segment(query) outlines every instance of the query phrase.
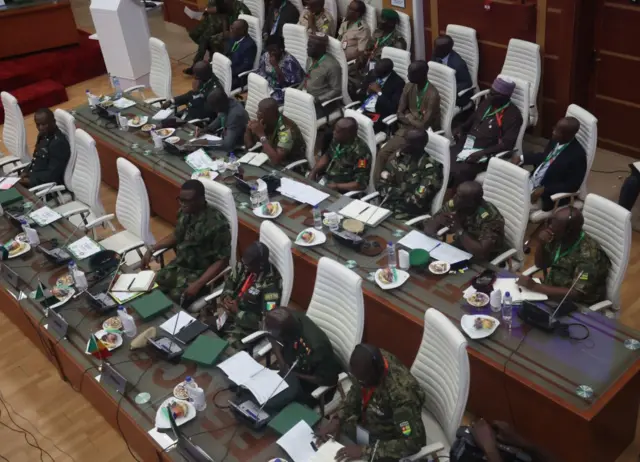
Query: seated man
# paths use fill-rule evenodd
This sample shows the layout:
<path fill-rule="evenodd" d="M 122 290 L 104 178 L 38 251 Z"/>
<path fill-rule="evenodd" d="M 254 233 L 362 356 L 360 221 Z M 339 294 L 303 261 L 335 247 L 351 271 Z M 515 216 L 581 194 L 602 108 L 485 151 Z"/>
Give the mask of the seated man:
<path fill-rule="evenodd" d="M 310 179 L 324 184 L 329 188 L 342 193 L 353 191 L 365 190 L 369 182 L 372 155 L 367 144 L 358 137 L 358 125 L 356 120 L 348 116 L 337 121 L 334 127 L 333 138 L 326 153 L 319 158 L 309 175 Z M 320 173 L 324 173 L 323 177 L 319 180 Z"/>
<path fill-rule="evenodd" d="M 282 38 L 282 30 L 284 25 L 289 23 L 294 24 L 298 23 L 300 14 L 297 8 L 288 0 L 269 0 L 265 8 L 265 22 L 263 30 L 263 39 L 268 41 L 270 37 L 278 37 Z"/>
<path fill-rule="evenodd" d="M 300 17 L 298 24 L 305 27 L 310 35 L 314 35 L 317 33 L 321 33 L 333 36 L 335 35 L 336 27 L 335 20 L 328 11 L 324 8 L 325 0 L 307 0 L 304 11 Z"/>
<path fill-rule="evenodd" d="M 610 261 L 601 246 L 582 229 L 584 222 L 583 216 L 579 209 L 569 206 L 557 210 L 554 214 L 549 225 L 534 236 L 537 241 L 535 263 L 538 268 L 548 271 L 541 285 L 537 283 L 529 276 L 520 276 L 518 284 L 544 294 L 557 301 L 562 300 L 567 294 L 570 288 L 577 279 L 577 283 L 568 295 L 568 299 L 588 304 L 592 304 L 605 300 L 607 279 L 610 267 Z"/>
<path fill-rule="evenodd" d="M 247 81 L 247 76 L 240 77 L 241 73 L 252 71 L 257 52 L 257 47 L 255 41 L 248 35 L 249 28 L 248 23 L 244 20 L 240 19 L 233 22 L 230 29 L 230 36 L 226 41 L 224 54 L 231 60 L 232 84 L 232 90 L 246 85 Z"/>
<path fill-rule="evenodd" d="M 336 387 L 338 380 L 338 376 L 341 371 L 341 367 L 334 353 L 332 345 L 326 333 L 302 312 L 298 312 L 285 307 L 281 307 L 268 312 L 265 317 L 265 328 L 269 333 L 272 350 L 276 357 L 280 373 L 283 377 L 293 365 L 297 362 L 290 375 L 296 377 L 299 382 L 299 392 L 296 400 L 314 408 L 318 403 L 311 395 L 314 390 L 321 386 Z M 335 388 L 325 395 L 325 402 L 330 401 L 335 393 Z"/>
<path fill-rule="evenodd" d="M 303 80 L 304 72 L 300 64 L 296 58 L 285 50 L 284 45 L 284 39 L 279 36 L 270 36 L 266 42 L 266 50 L 261 57 L 259 64 L 257 73 L 268 81 L 271 92 L 271 97 L 277 101 L 280 106 L 284 103 L 284 89 L 295 85 L 299 85 Z"/>
<path fill-rule="evenodd" d="M 464 90 L 469 89 L 474 85 L 467 65 L 463 58 L 453 49 L 454 43 L 453 39 L 448 35 L 440 35 L 434 42 L 434 48 L 432 60 L 445 65 L 456 71 L 456 85 L 458 94 Z M 470 102 L 473 91 L 469 91 L 457 97 L 456 106 L 463 108 Z"/>
<path fill-rule="evenodd" d="M 344 403 L 337 417 L 333 416 L 329 423 L 320 428 L 318 436 L 321 441 L 328 439 L 330 435 L 344 434 L 357 443 L 341 448 L 337 454 L 337 461 L 353 460 L 396 461 L 419 452 L 426 443 L 426 432 L 420 415 L 425 401 L 425 393 L 411 373 L 395 356 L 372 345 L 360 344 L 355 347 L 350 359 L 350 373 L 357 380 L 350 388 Z"/>
<path fill-rule="evenodd" d="M 230 255 L 231 235 L 228 222 L 222 213 L 208 206 L 205 199 L 205 188 L 199 180 L 188 180 L 182 186 L 179 197 L 180 205 L 176 227 L 172 234 L 159 241 L 147 250 L 142 260 L 142 267 L 147 268 L 154 252 L 166 248 L 175 248 L 176 258 L 157 273 L 156 278 L 159 288 L 175 301 L 185 308 L 192 302 L 204 294 L 206 284 L 226 267 Z"/>
<path fill-rule="evenodd" d="M 502 251 L 504 240 L 504 219 L 496 207 L 483 199 L 482 185 L 471 180 L 460 185 L 453 199 L 449 200 L 434 216 L 424 223 L 424 232 L 433 237 L 437 237 L 438 231 L 448 226 L 448 233 L 454 236 L 453 245 L 470 253 L 476 258 L 483 260 L 488 260 L 497 255 Z"/>
<path fill-rule="evenodd" d="M 462 125 L 453 131 L 456 144 L 451 147 L 451 177 L 449 185 L 452 189 L 467 181 L 473 181 L 478 173 L 486 170 L 489 158 L 499 153 L 514 149 L 523 121 L 522 114 L 516 105 L 512 103 L 511 96 L 515 88 L 515 83 L 508 78 L 496 78 L 492 85 L 488 97 L 480 103 L 474 114 Z"/>
<path fill-rule="evenodd" d="M 443 169 L 441 164 L 431 158 L 425 151 L 428 140 L 427 131 L 410 128 L 406 135 L 407 142 L 405 147 L 390 158 L 384 167 L 377 184 L 377 190 L 380 194 L 380 203 L 393 212 L 395 218 L 399 220 L 407 220 L 422 215 L 431 213 L 431 202 L 442 187 L 443 179 Z"/>
<path fill-rule="evenodd" d="M 175 104 L 176 108 L 186 105 L 186 113 L 183 118 L 186 121 L 197 119 L 211 119 L 215 118 L 215 112 L 211 109 L 207 103 L 207 98 L 210 92 L 215 88 L 221 87 L 221 83 L 213 72 L 210 64 L 206 61 L 199 61 L 193 67 L 194 78 L 191 90 L 170 100 L 165 101 L 162 106 L 165 109 Z"/>
<path fill-rule="evenodd" d="M 440 127 L 440 95 L 435 86 L 430 84 L 428 77 L 428 65 L 426 61 L 415 61 L 409 66 L 408 73 L 409 83 L 405 84 L 399 103 L 397 112 L 398 122 L 398 129 L 388 142 L 379 150 L 375 178 L 379 177 L 381 167 L 386 164 L 389 156 L 402 149 L 405 145 L 406 131 L 412 128 L 423 130 L 430 128 L 436 132 Z"/>
<path fill-rule="evenodd" d="M 397 112 L 398 106 L 405 84 L 404 80 L 393 70 L 393 61 L 387 58 L 378 61 L 374 70 L 370 71 L 365 78 L 362 86 L 356 94 L 354 99 L 362 101 L 362 104 L 359 110 L 374 120 L 374 129 L 376 132 L 384 130 L 385 125 L 381 120 Z"/>
<path fill-rule="evenodd" d="M 308 53 L 307 72 L 299 89 L 307 92 L 314 97 L 316 104 L 316 112 L 318 116 L 322 116 L 331 111 L 330 107 L 325 108 L 321 107 L 321 103 L 331 100 L 342 95 L 342 70 L 340 65 L 335 58 L 327 52 L 328 42 L 328 37 L 324 35 L 311 35 L 308 39 Z"/>
<path fill-rule="evenodd" d="M 259 102 L 257 113 L 257 120 L 250 121 L 245 132 L 244 139 L 245 146 L 248 150 L 259 141 L 262 145 L 260 151 L 268 155 L 270 162 L 274 165 L 282 165 L 300 159 L 305 159 L 306 149 L 306 143 L 297 125 L 279 112 L 278 105 L 274 99 L 268 98 Z"/>
<path fill-rule="evenodd" d="M 238 0 L 209 0 L 209 3 L 199 24 L 189 32 L 189 37 L 199 46 L 193 60 L 194 64 L 204 59 L 207 51 L 212 55 L 216 52 L 224 53 L 224 41 L 228 37 L 230 24 L 241 14 L 251 15 L 249 8 L 242 2 Z M 182 71 L 186 74 L 193 74 L 193 66 Z"/>
<path fill-rule="evenodd" d="M 70 158 L 70 146 L 66 137 L 57 126 L 53 112 L 47 108 L 41 108 L 35 112 L 34 119 L 38 132 L 36 144 L 31 163 L 20 175 L 20 184 L 28 188 L 47 183 L 63 184 L 65 171 Z"/>
<path fill-rule="evenodd" d="M 537 204 L 538 200 L 542 198 L 542 210 L 549 211 L 554 208 L 554 203 L 551 199 L 552 195 L 565 192 L 569 193 L 578 191 L 585 177 L 587 166 L 586 152 L 576 137 L 580 127 L 580 122 L 572 117 L 565 117 L 556 124 L 552 133 L 552 137 L 544 151 L 540 153 L 533 153 L 521 155 L 517 153 L 511 158 L 513 163 L 525 165 L 533 165 L 535 169 L 530 176 L 531 198 L 531 204 Z"/>
<path fill-rule="evenodd" d="M 371 32 L 365 20 L 366 8 L 365 2 L 361 0 L 354 0 L 349 4 L 346 16 L 339 29 L 337 38 L 341 41 L 342 45 L 347 61 L 355 60 L 364 54 L 366 48 L 371 36 Z"/>
<path fill-rule="evenodd" d="M 232 97 L 228 97 L 222 88 L 216 88 L 208 95 L 207 102 L 213 111 L 217 113 L 217 117 L 207 126 L 207 131 L 222 137 L 222 142 L 219 148 L 221 151 L 230 152 L 243 143 L 243 137 L 249 121 L 249 116 L 242 104 Z"/>

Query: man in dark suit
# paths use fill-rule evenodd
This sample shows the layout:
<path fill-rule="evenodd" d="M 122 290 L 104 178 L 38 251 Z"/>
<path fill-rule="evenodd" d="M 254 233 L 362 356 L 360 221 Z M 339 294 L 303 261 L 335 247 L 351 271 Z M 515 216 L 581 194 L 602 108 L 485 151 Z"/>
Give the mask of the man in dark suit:
<path fill-rule="evenodd" d="M 255 42 L 248 34 L 249 27 L 246 21 L 240 19 L 233 22 L 230 29 L 230 36 L 225 45 L 225 54 L 231 61 L 231 70 L 233 78 L 232 83 L 232 90 L 247 84 L 247 75 L 240 77 L 241 73 L 247 72 L 252 70 L 257 52 L 257 47 Z"/>
<path fill-rule="evenodd" d="M 383 119 L 397 112 L 399 102 L 405 83 L 403 79 L 393 70 L 394 66 L 390 59 L 385 58 L 378 61 L 374 69 L 367 74 L 363 82 L 362 86 L 357 92 L 355 99 L 363 102 L 359 109 L 375 121 L 374 130 L 379 131 L 383 130 L 385 126 L 382 122 Z"/>
<path fill-rule="evenodd" d="M 277 36 L 282 37 L 282 31 L 284 24 L 290 23 L 293 24 L 297 24 L 300 16 L 298 9 L 288 0 L 268 0 L 265 10 L 266 17 L 263 32 L 263 39 L 266 41 L 269 36 Z"/>
<path fill-rule="evenodd" d="M 454 43 L 452 37 L 445 35 L 440 35 L 434 42 L 434 48 L 432 60 L 433 61 L 446 65 L 456 71 L 456 80 L 458 97 L 456 102 L 456 106 L 463 108 L 469 103 L 470 99 L 473 94 L 472 89 L 461 95 L 459 94 L 464 90 L 470 89 L 473 85 L 472 79 L 467 65 L 463 58 L 453 49 Z"/>
<path fill-rule="evenodd" d="M 542 210 L 547 211 L 552 210 L 554 206 L 551 196 L 557 193 L 578 191 L 585 177 L 587 166 L 587 157 L 584 149 L 576 137 L 580 127 L 580 122 L 572 117 L 565 117 L 557 122 L 553 130 L 551 139 L 542 153 L 532 153 L 521 156 L 517 154 L 512 157 L 512 162 L 523 165 L 533 165 L 535 169 L 530 176 L 531 196 L 532 205 L 542 199 Z"/>

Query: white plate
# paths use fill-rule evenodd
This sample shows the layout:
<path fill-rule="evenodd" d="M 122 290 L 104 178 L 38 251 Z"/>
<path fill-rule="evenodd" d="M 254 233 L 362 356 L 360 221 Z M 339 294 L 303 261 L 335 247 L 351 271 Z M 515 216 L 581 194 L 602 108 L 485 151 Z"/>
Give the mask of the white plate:
<path fill-rule="evenodd" d="M 151 127 L 146 128 L 145 129 L 144 124 L 141 129 L 142 132 L 150 132 L 150 131 L 155 129 L 156 127 L 156 125 L 154 124 L 147 124 Z"/>
<path fill-rule="evenodd" d="M 298 234 L 296 239 L 295 244 L 303 247 L 310 247 L 322 244 L 326 242 L 326 235 L 322 232 L 313 228 L 307 228 Z M 313 233 L 314 239 L 309 243 L 308 243 L 299 238 L 301 234 L 307 231 Z"/>
<path fill-rule="evenodd" d="M 159 130 L 158 130 L 156 130 L 156 134 L 161 138 L 163 139 L 167 138 L 171 136 L 175 133 L 175 128 L 162 128 L 164 129 L 159 129 L 168 131 L 168 133 L 164 135 L 160 134 Z"/>
<path fill-rule="evenodd" d="M 174 144 L 180 141 L 180 137 L 176 136 L 171 136 L 167 138 L 165 140 L 167 143 Z"/>
<path fill-rule="evenodd" d="M 76 292 L 75 288 L 70 287 L 66 289 L 70 291 L 68 293 L 65 297 L 61 298 L 55 297 L 59 301 L 58 302 L 50 306 L 49 305 L 49 309 L 54 309 L 59 307 L 63 305 L 73 298 Z"/>
<path fill-rule="evenodd" d="M 24 233 L 19 233 L 14 239 L 14 240 L 26 243 L 28 243 L 28 240 L 26 236 L 26 233 L 22 232 Z"/>
<path fill-rule="evenodd" d="M 116 344 L 110 347 L 105 343 L 107 346 L 108 351 L 112 351 L 119 347 L 123 344 L 123 339 L 121 334 L 110 332 L 111 333 L 117 336 Z M 104 335 L 108 333 L 108 332 L 104 330 L 100 330 L 93 335 L 95 335 L 97 339 L 99 339 Z M 86 354 L 90 354 L 88 351 L 88 341 L 85 351 Z"/>
<path fill-rule="evenodd" d="M 173 401 L 180 401 L 186 404 L 188 408 L 187 414 L 183 417 L 176 418 L 176 425 L 179 426 L 195 418 L 196 416 L 196 411 L 194 406 L 190 402 L 182 400 L 177 400 L 174 396 L 164 401 L 160 406 L 157 411 L 156 415 L 155 426 L 159 429 L 171 429 L 170 421 L 164 412 L 164 408 L 168 405 Z"/>
<path fill-rule="evenodd" d="M 409 278 L 409 273 L 400 269 L 396 269 L 396 273 L 397 279 L 392 283 L 386 284 L 381 282 L 378 278 L 379 273 L 381 273 L 384 269 L 378 269 L 375 274 L 375 281 L 377 285 L 381 288 L 385 290 L 389 290 L 397 288 L 404 284 Z"/>
<path fill-rule="evenodd" d="M 102 327 L 105 331 L 106 330 L 110 327 L 107 325 L 107 321 L 112 318 L 109 318 L 103 322 Z M 116 329 L 120 331 L 121 331 L 122 328 Z M 117 316 L 114 316 L 112 317 L 117 318 Z"/>
<path fill-rule="evenodd" d="M 450 271 L 451 267 L 452 266 L 448 263 L 443 261 L 434 261 L 429 265 L 429 269 L 432 274 L 439 275 L 446 274 Z M 444 264 L 446 268 L 442 271 L 434 271 L 436 264 Z M 433 264 L 433 269 L 432 267 Z"/>
<path fill-rule="evenodd" d="M 489 296 L 481 292 L 476 292 L 472 294 L 471 294 L 467 297 L 465 297 L 465 299 L 469 305 L 474 307 L 477 308 L 481 308 L 489 304 L 490 299 Z M 474 296 L 477 296 L 484 298 L 484 302 L 480 304 L 471 303 L 469 299 Z"/>
<path fill-rule="evenodd" d="M 213 170 L 209 170 L 208 175 L 205 175 L 198 172 L 194 172 L 191 176 L 192 179 L 208 178 L 213 181 L 214 180 L 218 177 L 219 173 Z"/>
<path fill-rule="evenodd" d="M 279 202 L 272 202 L 271 204 L 277 205 L 277 209 L 275 214 L 273 215 L 265 215 L 262 211 L 262 207 L 258 207 L 254 209 L 253 208 L 253 213 L 260 218 L 273 219 L 277 218 L 282 212 L 282 208 Z"/>
<path fill-rule="evenodd" d="M 25 254 L 31 250 L 31 247 L 29 243 L 23 242 L 24 246 L 24 248 L 19 252 L 13 255 L 9 255 L 9 257 L 7 258 L 11 259 L 16 258 Z"/>
<path fill-rule="evenodd" d="M 485 315 L 463 315 L 461 319 L 461 326 L 464 331 L 470 338 L 474 339 L 478 339 L 485 338 L 493 334 L 500 324 L 499 320 L 493 317 Z M 474 324 L 476 318 L 486 319 L 490 319 L 494 321 L 494 325 L 492 329 L 475 329 Z"/>
<path fill-rule="evenodd" d="M 133 128 L 137 128 L 141 127 L 146 124 L 147 124 L 148 120 L 148 118 L 147 116 L 143 116 L 141 117 L 140 118 L 140 123 L 136 124 L 133 123 L 133 119 L 129 119 L 128 122 L 128 126 Z"/>

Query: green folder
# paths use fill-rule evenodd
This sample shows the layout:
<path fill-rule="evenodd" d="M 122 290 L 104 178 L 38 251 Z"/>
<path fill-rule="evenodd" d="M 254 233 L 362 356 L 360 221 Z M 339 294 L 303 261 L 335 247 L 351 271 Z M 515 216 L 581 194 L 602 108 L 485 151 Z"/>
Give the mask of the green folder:
<path fill-rule="evenodd" d="M 157 289 L 148 294 L 138 298 L 129 304 L 136 312 L 144 322 L 154 317 L 167 311 L 173 306 L 173 302 L 163 293 Z"/>
<path fill-rule="evenodd" d="M 182 359 L 188 360 L 207 366 L 212 366 L 216 361 L 220 354 L 225 350 L 228 345 L 228 341 L 222 339 L 213 333 L 209 332 L 198 336 L 187 348 L 183 354 Z"/>
<path fill-rule="evenodd" d="M 0 191 L 0 205 L 7 206 L 24 199 L 24 198 L 16 188 L 11 188 L 9 189 Z"/>
<path fill-rule="evenodd" d="M 322 418 L 318 413 L 306 406 L 297 402 L 292 402 L 279 412 L 274 418 L 269 421 L 268 426 L 278 434 L 283 435 L 296 425 L 299 421 L 304 420 L 311 428 Z"/>

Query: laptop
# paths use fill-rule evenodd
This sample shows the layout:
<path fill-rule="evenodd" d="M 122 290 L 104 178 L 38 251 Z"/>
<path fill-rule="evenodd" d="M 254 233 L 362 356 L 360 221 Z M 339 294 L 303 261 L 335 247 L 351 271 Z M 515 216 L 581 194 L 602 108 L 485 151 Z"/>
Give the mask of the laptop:
<path fill-rule="evenodd" d="M 178 442 L 176 448 L 182 457 L 189 462 L 216 462 L 211 457 L 198 446 L 191 442 L 190 439 L 182 435 L 176 423 L 172 412 L 167 408 L 171 428 Z"/>

